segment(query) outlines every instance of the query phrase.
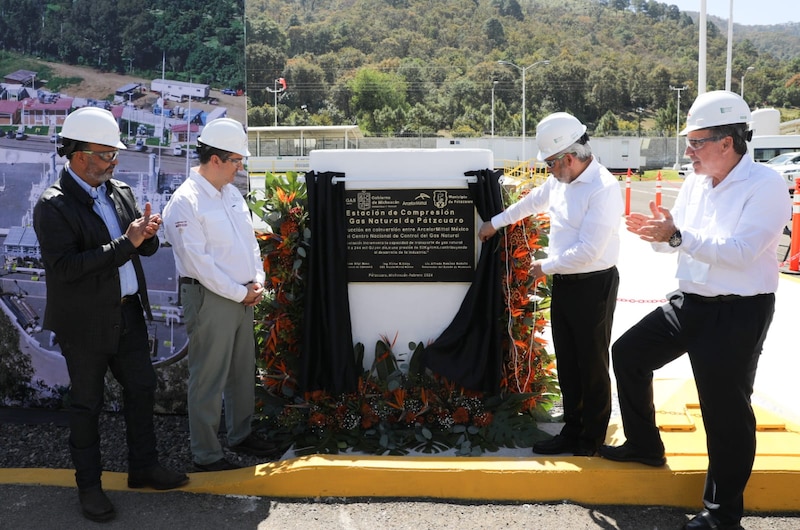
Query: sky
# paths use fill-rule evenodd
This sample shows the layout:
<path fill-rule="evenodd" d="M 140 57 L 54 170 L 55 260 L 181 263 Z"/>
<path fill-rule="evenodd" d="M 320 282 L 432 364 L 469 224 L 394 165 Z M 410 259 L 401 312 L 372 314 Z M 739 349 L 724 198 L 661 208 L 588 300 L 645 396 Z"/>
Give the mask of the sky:
<path fill-rule="evenodd" d="M 795 0 L 733 0 L 733 19 L 735 24 L 754 25 L 762 25 L 777 24 L 789 22 L 800 22 L 800 8 Z M 727 20 L 730 12 L 730 0 L 706 0 L 707 15 L 717 16 Z M 682 11 L 700 11 L 701 0 L 662 0 L 669 5 L 676 5 Z"/>

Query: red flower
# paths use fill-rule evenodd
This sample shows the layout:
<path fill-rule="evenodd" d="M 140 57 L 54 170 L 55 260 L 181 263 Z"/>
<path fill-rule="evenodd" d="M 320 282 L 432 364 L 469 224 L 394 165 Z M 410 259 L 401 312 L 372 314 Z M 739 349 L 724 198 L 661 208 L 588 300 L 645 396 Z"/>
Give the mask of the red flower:
<path fill-rule="evenodd" d="M 469 420 L 469 412 L 463 407 L 458 407 L 453 413 L 453 419 L 456 424 L 466 424 Z"/>

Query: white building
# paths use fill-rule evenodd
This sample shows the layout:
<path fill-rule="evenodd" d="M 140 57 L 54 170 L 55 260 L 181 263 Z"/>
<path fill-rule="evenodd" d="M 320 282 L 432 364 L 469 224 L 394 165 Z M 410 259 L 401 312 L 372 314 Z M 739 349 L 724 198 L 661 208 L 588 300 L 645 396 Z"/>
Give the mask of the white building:
<path fill-rule="evenodd" d="M 163 98 L 174 101 L 184 101 L 190 98 L 197 99 L 203 99 L 208 98 L 210 91 L 210 86 L 206 84 L 200 84 L 164 79 L 152 79 L 150 90 L 161 94 Z"/>

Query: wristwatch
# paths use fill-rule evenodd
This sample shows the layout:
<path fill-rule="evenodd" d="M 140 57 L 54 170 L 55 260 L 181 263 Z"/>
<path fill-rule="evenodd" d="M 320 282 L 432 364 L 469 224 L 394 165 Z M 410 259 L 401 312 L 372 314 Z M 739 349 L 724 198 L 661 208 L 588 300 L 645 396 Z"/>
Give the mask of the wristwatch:
<path fill-rule="evenodd" d="M 668 241 L 668 243 L 670 247 L 676 248 L 681 245 L 682 241 L 682 235 L 680 231 L 681 230 L 676 230 L 670 237 Z"/>

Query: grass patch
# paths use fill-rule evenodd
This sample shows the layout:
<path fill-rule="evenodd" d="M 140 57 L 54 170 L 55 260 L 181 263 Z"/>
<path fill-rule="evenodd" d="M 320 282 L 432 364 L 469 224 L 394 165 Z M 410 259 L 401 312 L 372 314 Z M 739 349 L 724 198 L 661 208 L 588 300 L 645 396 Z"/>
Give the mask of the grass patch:
<path fill-rule="evenodd" d="M 45 64 L 33 58 L 27 57 L 14 52 L 6 51 L 0 51 L 0 71 L 7 72 L 14 72 L 18 70 L 28 70 L 36 73 L 37 86 L 41 86 L 40 83 L 46 81 L 46 86 L 49 91 L 54 92 L 58 92 L 67 87 L 79 85 L 83 80 L 83 78 L 77 77 L 63 77 L 55 76 L 52 69 Z"/>
<path fill-rule="evenodd" d="M 47 87 L 49 91 L 54 92 L 59 92 L 63 90 L 68 87 L 80 85 L 81 82 L 83 82 L 83 78 L 79 77 L 61 77 L 55 76 L 47 79 Z"/>

